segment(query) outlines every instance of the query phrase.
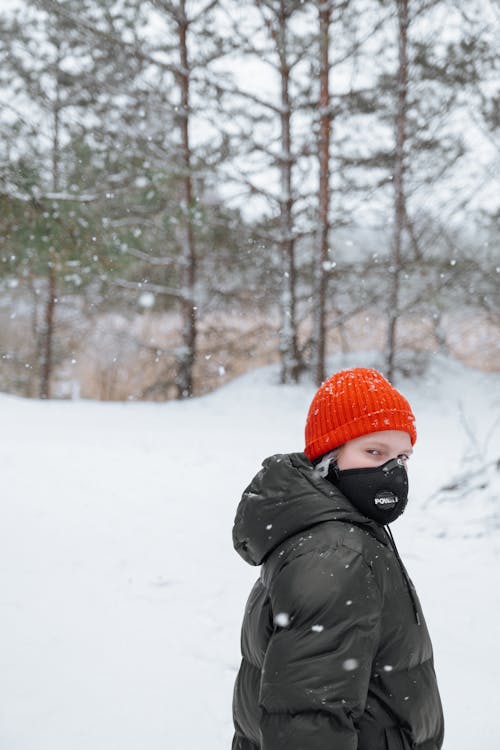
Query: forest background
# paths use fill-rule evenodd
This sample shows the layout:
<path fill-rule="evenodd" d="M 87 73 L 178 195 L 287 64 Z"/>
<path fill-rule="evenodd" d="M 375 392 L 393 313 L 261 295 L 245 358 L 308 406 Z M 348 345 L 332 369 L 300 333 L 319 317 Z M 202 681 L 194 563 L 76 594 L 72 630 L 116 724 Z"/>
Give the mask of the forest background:
<path fill-rule="evenodd" d="M 478 368 L 500 371 L 499 224 L 500 174 L 500 8 L 494 0 L 175 0 L 12 0 L 2 3 L 0 19 L 0 390 L 31 397 L 164 400 L 202 394 L 251 367 L 279 361 L 281 383 L 295 382 L 306 372 L 318 383 L 325 377 L 325 356 L 338 352 L 380 350 L 388 378 L 423 372 L 434 353 L 450 355 Z"/>

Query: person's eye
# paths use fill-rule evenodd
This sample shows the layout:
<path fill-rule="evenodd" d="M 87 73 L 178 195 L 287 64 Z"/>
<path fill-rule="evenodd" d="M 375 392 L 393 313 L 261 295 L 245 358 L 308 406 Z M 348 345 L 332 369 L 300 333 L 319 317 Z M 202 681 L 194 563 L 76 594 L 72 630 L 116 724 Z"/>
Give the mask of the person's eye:
<path fill-rule="evenodd" d="M 380 451 L 376 449 L 367 449 L 367 451 L 366 452 L 372 455 L 380 455 Z"/>

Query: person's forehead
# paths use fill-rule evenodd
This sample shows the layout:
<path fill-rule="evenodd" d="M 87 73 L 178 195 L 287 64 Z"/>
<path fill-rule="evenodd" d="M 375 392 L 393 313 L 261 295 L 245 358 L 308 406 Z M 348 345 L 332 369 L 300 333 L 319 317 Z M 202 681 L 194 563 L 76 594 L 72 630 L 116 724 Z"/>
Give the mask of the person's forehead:
<path fill-rule="evenodd" d="M 397 443 L 403 444 L 405 445 L 410 444 L 410 450 L 411 448 L 411 442 L 410 437 L 405 431 L 379 431 L 381 432 L 370 433 L 361 436 L 350 442 L 358 442 L 364 444 L 368 442 L 372 444 L 376 444 L 383 447 L 387 446 L 391 446 Z"/>

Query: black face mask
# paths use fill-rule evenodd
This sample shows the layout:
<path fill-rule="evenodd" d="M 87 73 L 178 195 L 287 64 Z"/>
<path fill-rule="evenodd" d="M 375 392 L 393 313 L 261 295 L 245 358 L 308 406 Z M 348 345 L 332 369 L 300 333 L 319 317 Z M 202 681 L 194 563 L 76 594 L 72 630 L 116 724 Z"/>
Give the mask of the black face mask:
<path fill-rule="evenodd" d="M 377 467 L 344 470 L 340 471 L 334 462 L 330 466 L 327 477 L 352 503 L 359 510 L 366 516 L 383 525 L 391 522 L 398 518 L 404 511 L 408 500 L 408 476 L 403 460 L 396 457 Z"/>

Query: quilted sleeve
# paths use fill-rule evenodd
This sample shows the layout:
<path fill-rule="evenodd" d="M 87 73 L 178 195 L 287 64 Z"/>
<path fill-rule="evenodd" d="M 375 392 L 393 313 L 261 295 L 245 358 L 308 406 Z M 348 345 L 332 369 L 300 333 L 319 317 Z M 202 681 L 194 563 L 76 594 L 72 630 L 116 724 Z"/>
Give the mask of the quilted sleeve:
<path fill-rule="evenodd" d="M 358 741 L 355 724 L 365 709 L 370 674 L 379 639 L 382 597 L 370 568 L 359 553 L 347 547 L 341 546 L 333 550 L 307 552 L 295 558 L 281 570 L 271 585 L 270 594 L 275 628 L 266 651 L 260 688 L 259 703 L 262 710 L 260 731 L 261 750 L 356 750 Z"/>

